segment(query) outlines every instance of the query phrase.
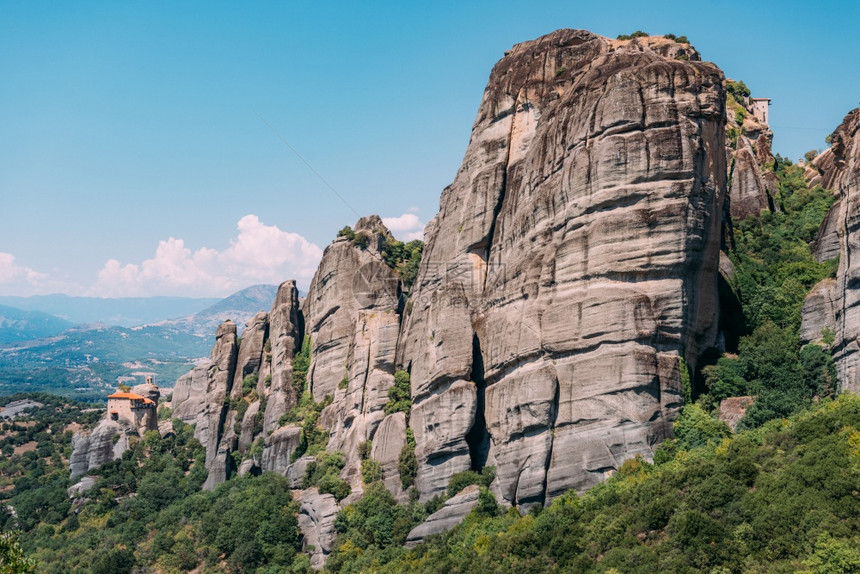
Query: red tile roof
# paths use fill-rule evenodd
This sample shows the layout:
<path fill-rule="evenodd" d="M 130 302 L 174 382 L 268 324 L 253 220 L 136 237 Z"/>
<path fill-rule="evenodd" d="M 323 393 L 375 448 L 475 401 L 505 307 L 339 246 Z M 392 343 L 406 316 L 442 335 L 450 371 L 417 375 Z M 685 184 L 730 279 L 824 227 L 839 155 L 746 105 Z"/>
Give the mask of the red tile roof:
<path fill-rule="evenodd" d="M 121 399 L 142 400 L 146 399 L 142 396 L 134 393 L 126 392 L 119 392 L 112 394 L 107 397 L 109 399 Z"/>

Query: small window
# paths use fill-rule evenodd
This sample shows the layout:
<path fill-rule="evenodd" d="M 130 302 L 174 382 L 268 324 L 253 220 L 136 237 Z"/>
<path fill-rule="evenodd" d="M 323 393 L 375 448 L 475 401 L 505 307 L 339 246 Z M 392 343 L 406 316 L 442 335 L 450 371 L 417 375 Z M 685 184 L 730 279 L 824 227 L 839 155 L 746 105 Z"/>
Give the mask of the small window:
<path fill-rule="evenodd" d="M 118 420 L 118 412 L 111 412 L 110 415 L 111 420 L 116 421 Z"/>

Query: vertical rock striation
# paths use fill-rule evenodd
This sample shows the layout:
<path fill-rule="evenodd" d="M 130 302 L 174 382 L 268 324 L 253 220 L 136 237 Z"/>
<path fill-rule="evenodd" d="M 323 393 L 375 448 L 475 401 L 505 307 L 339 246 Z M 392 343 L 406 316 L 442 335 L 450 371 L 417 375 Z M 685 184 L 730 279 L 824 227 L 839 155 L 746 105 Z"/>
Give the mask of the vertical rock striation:
<path fill-rule="evenodd" d="M 391 235 L 379 217 L 375 215 L 359 219 L 354 230 L 355 238 L 340 237 L 327 247 L 310 287 L 304 308 L 308 332 L 312 342 L 312 360 L 308 376 L 309 387 L 315 401 L 322 402 L 327 395 L 333 400 L 321 413 L 320 422 L 332 434 L 327 449 L 344 452 L 347 463 L 342 475 L 356 489 L 361 488 L 359 444 L 371 439 L 383 418 L 388 390 L 394 385 L 394 366 L 400 322 L 399 307 L 400 281 L 392 268 L 384 261 L 383 244 Z"/>
<path fill-rule="evenodd" d="M 236 326 L 229 320 L 218 327 L 215 343 L 209 360 L 178 379 L 172 397 L 174 416 L 195 427 L 195 436 L 206 448 L 206 465 L 209 472 L 204 488 L 210 489 L 227 479 L 233 470 L 231 453 L 238 450 L 245 455 L 255 440 L 263 436 L 269 443 L 269 456 L 261 456 L 252 466 L 258 470 L 283 471 L 298 440 L 283 440 L 284 433 L 277 434 L 280 417 L 297 403 L 292 384 L 292 360 L 300 346 L 303 335 L 303 323 L 299 308 L 299 299 L 295 281 L 290 280 L 280 284 L 271 313 L 259 312 L 247 323 L 241 343 L 237 345 Z M 255 389 L 243 389 L 243 380 L 250 375 L 257 375 L 258 382 Z"/>
<path fill-rule="evenodd" d="M 825 326 L 834 333 L 833 349 L 840 390 L 860 391 L 860 230 L 860 144 L 860 107 L 848 114 L 834 133 L 830 150 L 816 159 L 815 163 L 822 175 L 822 185 L 835 191 L 837 199 L 822 225 L 816 245 L 823 245 L 815 252 L 820 258 L 835 254 L 833 236 L 838 240 L 839 265 L 835 282 L 826 278 L 812 290 L 804 302 L 801 336 L 806 341 L 819 339 Z"/>
<path fill-rule="evenodd" d="M 452 473 L 491 464 L 497 466 L 497 490 L 508 503 L 540 504 L 568 489 L 592 486 L 634 454 L 650 457 L 656 444 L 667 435 L 681 402 L 679 357 L 694 367 L 699 355 L 717 342 L 717 272 L 721 217 L 726 192 L 724 78 L 718 67 L 700 60 L 693 49 L 664 39 L 613 41 L 584 31 L 562 30 L 514 47 L 493 69 L 462 165 L 453 183 L 443 192 L 439 213 L 425 231 L 427 245 L 398 346 L 398 362 L 411 372 L 413 403 L 411 418 L 419 467 L 416 484 L 423 500 L 443 491 Z"/>
<path fill-rule="evenodd" d="M 269 318 L 270 319 L 268 345 L 271 350 L 271 355 L 266 357 L 258 388 L 260 395 L 267 397 L 263 427 L 264 436 L 278 428 L 280 417 L 296 405 L 297 398 L 292 385 L 292 361 L 301 346 L 304 333 L 304 325 L 300 310 L 298 289 L 293 279 L 280 284 Z M 270 386 L 266 389 L 267 378 Z"/>

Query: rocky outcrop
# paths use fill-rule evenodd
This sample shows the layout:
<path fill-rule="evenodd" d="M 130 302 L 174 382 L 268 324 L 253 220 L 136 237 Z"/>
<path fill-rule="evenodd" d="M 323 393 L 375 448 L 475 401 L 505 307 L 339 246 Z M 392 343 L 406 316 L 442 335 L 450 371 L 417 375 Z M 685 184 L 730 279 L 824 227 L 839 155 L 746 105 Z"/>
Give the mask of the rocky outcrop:
<path fill-rule="evenodd" d="M 263 433 L 268 434 L 278 428 L 280 418 L 296 405 L 297 398 L 292 385 L 292 360 L 301 347 L 304 334 L 304 323 L 300 312 L 298 291 L 295 281 L 289 280 L 280 285 L 270 314 L 269 337 L 267 344 L 271 350 L 271 360 L 267 358 L 261 373 L 259 391 L 268 398 L 264 413 Z M 269 380 L 269 390 L 265 389 L 265 380 Z"/>
<path fill-rule="evenodd" d="M 730 397 L 725 399 L 720 402 L 720 407 L 718 419 L 726 423 L 734 433 L 738 425 L 745 415 L 748 409 L 755 401 L 755 397 L 749 396 L 741 396 L 739 397 Z"/>
<path fill-rule="evenodd" d="M 728 103 L 726 129 L 727 136 L 726 140 L 730 174 L 729 199 L 727 204 L 730 216 L 735 220 L 758 215 L 764 210 L 775 211 L 774 197 L 777 190 L 777 178 L 771 167 L 774 160 L 771 149 L 773 135 L 768 125 L 756 120 L 748 97 L 739 101 L 730 96 Z"/>
<path fill-rule="evenodd" d="M 163 438 L 175 437 L 175 431 L 174 426 L 172 420 L 165 420 L 158 423 L 158 429 L 159 435 Z"/>
<path fill-rule="evenodd" d="M 231 398 L 241 398 L 243 389 L 243 379 L 247 376 L 259 373 L 263 357 L 264 344 L 268 334 L 269 322 L 267 312 L 260 311 L 246 325 L 242 335 L 241 342 L 239 346 L 231 392 Z"/>
<path fill-rule="evenodd" d="M 292 361 L 301 344 L 303 336 L 303 323 L 295 281 L 290 280 L 280 284 L 271 313 L 259 312 L 247 323 L 241 343 L 237 345 L 236 326 L 230 321 L 223 323 L 216 332 L 216 341 L 209 360 L 178 379 L 172 397 L 173 416 L 195 426 L 195 436 L 206 448 L 206 464 L 209 474 L 204 487 L 211 488 L 227 479 L 234 470 L 232 453 L 237 450 L 246 455 L 252 444 L 261 436 L 280 439 L 285 433 L 277 434 L 281 416 L 297 404 L 292 382 Z M 267 468 L 259 459 L 250 467 L 258 472 L 260 463 L 268 470 L 285 471 L 290 453 L 282 443 L 276 441 L 267 460 L 272 462 Z M 250 389 L 244 384 L 245 377 L 257 375 L 257 384 Z"/>
<path fill-rule="evenodd" d="M 85 431 L 80 431 L 74 435 L 72 442 L 73 451 L 70 460 L 70 475 L 72 479 L 85 474 L 89 471 L 113 460 L 119 459 L 128 447 L 128 439 L 125 432 L 133 432 L 133 429 L 126 429 L 119 423 L 104 417 L 91 432 Z"/>
<path fill-rule="evenodd" d="M 310 287 L 304 308 L 308 331 L 312 344 L 312 360 L 308 376 L 309 387 L 315 401 L 320 402 L 328 395 L 333 401 L 321 412 L 320 423 L 332 434 L 327 449 L 343 451 L 347 462 L 342 475 L 356 489 L 361 488 L 359 444 L 372 438 L 384 416 L 383 409 L 388 400 L 387 392 L 394 384 L 395 358 L 400 323 L 399 308 L 400 280 L 384 259 L 382 247 L 391 234 L 377 215 L 359 219 L 354 229 L 355 239 L 340 237 L 327 247 Z"/>
<path fill-rule="evenodd" d="M 303 536 L 303 550 L 311 554 L 311 567 L 318 569 L 323 566 L 328 555 L 332 550 L 336 534 L 334 523 L 336 516 L 340 509 L 334 498 L 331 494 L 320 494 L 315 487 L 301 493 L 298 521 L 299 528 Z"/>
<path fill-rule="evenodd" d="M 379 426 L 374 436 L 371 451 L 371 458 L 380 464 L 383 474 L 383 481 L 387 489 L 395 495 L 401 493 L 402 487 L 399 465 L 400 454 L 406 443 L 407 429 L 405 413 L 399 412 L 385 417 Z"/>
<path fill-rule="evenodd" d="M 211 489 L 226 478 L 230 470 L 227 459 L 229 451 L 225 452 L 222 442 L 228 410 L 227 405 L 235 374 L 237 351 L 236 325 L 231 321 L 226 321 L 219 326 L 216 332 L 216 341 L 211 353 L 209 362 L 199 366 L 177 380 L 172 397 L 173 416 L 188 424 L 195 424 L 195 436 L 206 449 L 206 465 L 209 472 L 204 488 Z"/>
<path fill-rule="evenodd" d="M 140 395 L 153 401 L 157 405 L 160 399 L 160 390 L 158 386 L 154 384 L 151 376 L 147 376 L 145 383 L 134 386 L 131 390 L 132 393 Z"/>
<path fill-rule="evenodd" d="M 805 298 L 802 309 L 801 324 L 799 333 L 801 341 L 804 344 L 821 340 L 827 332 L 833 335 L 836 331 L 836 316 L 840 310 L 836 307 L 840 304 L 836 281 L 832 279 L 824 279 L 816 285 Z"/>
<path fill-rule="evenodd" d="M 841 201 L 837 198 L 821 225 L 816 238 L 811 247 L 813 255 L 818 262 L 821 262 L 839 257 L 840 253 L 840 240 L 838 230 L 840 221 L 839 216 L 841 212 Z"/>
<path fill-rule="evenodd" d="M 804 301 L 802 335 L 805 341 L 819 339 L 822 326 L 830 326 L 831 319 L 834 336 L 833 353 L 840 390 L 860 391 L 860 279 L 860 194 L 860 111 L 859 107 L 848 114 L 832 136 L 832 145 L 826 158 L 823 154 L 813 162 L 822 174 L 822 186 L 834 190 L 838 198 L 832 207 L 819 232 L 819 239 L 827 236 L 832 244 L 834 232 L 838 240 L 839 265 L 834 283 L 826 280 L 815 287 Z M 824 253 L 836 251 L 831 248 L 820 250 Z"/>
<path fill-rule="evenodd" d="M 301 488 L 308 466 L 317 459 L 313 456 L 303 456 L 290 465 L 286 470 L 285 475 L 289 482 L 291 489 L 297 489 Z"/>
<path fill-rule="evenodd" d="M 289 466 L 292 453 L 294 452 L 299 443 L 300 439 L 301 431 L 300 427 L 290 425 L 278 429 L 265 439 L 261 467 L 264 472 L 269 471 L 284 474 Z"/>
<path fill-rule="evenodd" d="M 425 537 L 444 532 L 461 523 L 469 513 L 478 506 L 479 488 L 476 484 L 465 488 L 459 493 L 445 502 L 442 508 L 428 517 L 425 521 L 411 530 L 407 536 L 406 546 L 411 548 L 421 543 Z"/>
<path fill-rule="evenodd" d="M 769 135 L 762 135 L 752 142 L 748 136 L 739 136 L 733 159 L 730 192 L 730 213 L 733 219 L 741 219 L 751 216 L 757 216 L 764 210 L 775 210 L 773 198 L 777 190 L 777 178 L 773 172 L 765 168 L 765 164 L 761 162 L 754 146 L 758 140 L 766 140 L 769 155 L 770 141 Z"/>
<path fill-rule="evenodd" d="M 94 486 L 98 477 L 91 476 L 84 477 L 78 482 L 67 489 L 67 492 L 70 498 L 78 498 L 82 496 Z"/>
<path fill-rule="evenodd" d="M 516 46 L 493 68 L 461 170 L 441 198 L 440 212 L 425 230 L 426 248 L 398 345 L 398 363 L 411 372 L 413 406 L 411 417 L 419 465 L 417 486 L 424 501 L 445 489 L 452 473 L 495 463 L 504 501 L 517 504 L 543 503 L 570 488 L 587 489 L 637 453 L 650 458 L 657 443 L 667 436 L 681 403 L 679 357 L 694 367 L 700 354 L 717 343 L 717 272 L 721 217 L 726 192 L 724 78 L 713 64 L 665 56 L 673 51 L 652 49 L 647 40 L 618 43 L 584 31 L 562 30 Z"/>

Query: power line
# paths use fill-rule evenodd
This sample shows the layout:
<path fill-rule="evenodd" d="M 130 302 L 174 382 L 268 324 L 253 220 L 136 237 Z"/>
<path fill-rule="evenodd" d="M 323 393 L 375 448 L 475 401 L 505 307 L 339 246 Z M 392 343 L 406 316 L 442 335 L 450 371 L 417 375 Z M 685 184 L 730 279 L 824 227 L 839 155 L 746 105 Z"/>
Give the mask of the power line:
<path fill-rule="evenodd" d="M 285 145 L 302 161 L 313 174 L 329 188 L 333 194 L 341 200 L 357 217 L 361 218 L 361 215 L 334 189 L 332 185 L 327 182 L 322 176 L 288 141 L 270 124 L 258 113 L 254 111 L 255 114 L 261 122 L 269 128 L 282 142 Z"/>

